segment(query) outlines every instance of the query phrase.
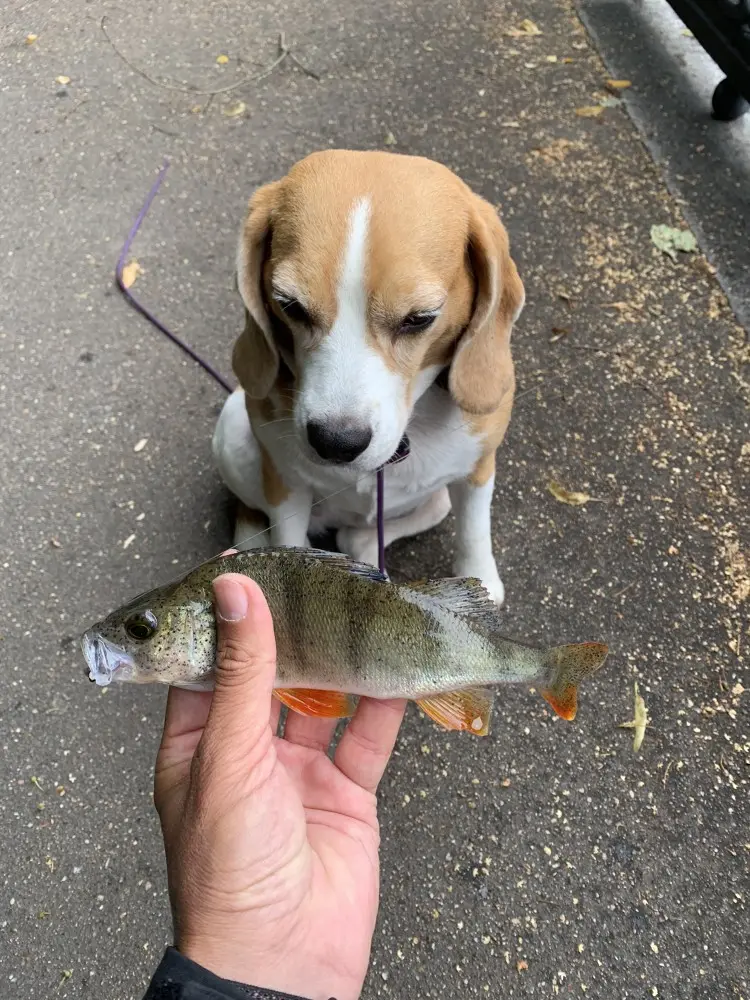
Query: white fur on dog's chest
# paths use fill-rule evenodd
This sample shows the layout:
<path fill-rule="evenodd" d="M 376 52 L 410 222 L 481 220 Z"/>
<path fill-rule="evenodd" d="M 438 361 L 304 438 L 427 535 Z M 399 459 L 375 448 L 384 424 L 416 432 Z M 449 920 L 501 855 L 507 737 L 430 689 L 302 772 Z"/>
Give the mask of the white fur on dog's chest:
<path fill-rule="evenodd" d="M 410 454 L 406 459 L 385 468 L 385 512 L 387 518 L 398 517 L 413 510 L 437 490 L 470 474 L 481 455 L 481 441 L 469 428 L 465 418 L 446 390 L 432 385 L 417 402 L 407 428 L 410 444 Z M 271 424 L 258 430 L 258 436 L 272 457 L 283 480 L 313 488 L 312 526 L 317 529 L 374 525 L 376 518 L 376 478 L 374 474 L 354 479 L 346 466 L 322 466 L 312 461 L 297 447 L 295 438 L 289 435 L 289 426 Z"/>

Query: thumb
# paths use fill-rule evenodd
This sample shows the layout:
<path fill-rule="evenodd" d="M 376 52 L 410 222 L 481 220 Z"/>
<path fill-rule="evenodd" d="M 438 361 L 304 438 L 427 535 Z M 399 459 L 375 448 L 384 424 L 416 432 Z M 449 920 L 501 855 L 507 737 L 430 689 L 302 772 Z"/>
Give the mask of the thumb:
<path fill-rule="evenodd" d="M 220 754 L 225 749 L 233 755 L 243 755 L 269 726 L 272 695 L 276 671 L 276 652 L 273 624 L 269 608 L 261 589 L 255 582 L 240 574 L 225 574 L 216 578 L 213 585 L 217 632 L 216 684 L 206 726 L 206 735 Z"/>

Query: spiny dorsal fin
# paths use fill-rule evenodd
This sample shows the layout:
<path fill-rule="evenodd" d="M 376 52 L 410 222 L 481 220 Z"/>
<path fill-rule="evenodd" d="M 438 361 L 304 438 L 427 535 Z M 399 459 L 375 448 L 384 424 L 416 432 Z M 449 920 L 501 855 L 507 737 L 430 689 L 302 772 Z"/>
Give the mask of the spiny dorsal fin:
<path fill-rule="evenodd" d="M 496 631 L 500 621 L 496 605 L 479 579 L 471 578 L 444 578 L 446 579 L 420 581 L 406 585 L 409 589 L 430 597 L 449 611 Z"/>
<path fill-rule="evenodd" d="M 337 569 L 378 582 L 388 582 L 388 578 L 375 567 L 371 565 L 353 560 L 343 554 L 314 548 L 288 547 L 277 546 L 246 553 L 255 559 L 280 557 L 286 555 L 293 555 L 301 560 L 313 560 L 328 564 L 332 568 Z M 237 558 L 235 555 L 228 558 Z M 240 557 L 245 553 L 239 553 Z"/>
<path fill-rule="evenodd" d="M 426 697 L 417 701 L 418 706 L 431 718 L 445 729 L 471 732 L 479 736 L 486 736 L 489 732 L 494 696 L 494 690 L 480 687 L 474 687 L 461 690 L 442 693 Z"/>

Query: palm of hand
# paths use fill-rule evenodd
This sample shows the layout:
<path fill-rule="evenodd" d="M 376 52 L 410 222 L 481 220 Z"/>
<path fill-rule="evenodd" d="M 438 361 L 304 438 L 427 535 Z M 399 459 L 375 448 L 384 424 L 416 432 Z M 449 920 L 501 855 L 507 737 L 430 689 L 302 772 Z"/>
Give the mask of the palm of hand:
<path fill-rule="evenodd" d="M 169 698 L 180 703 L 179 715 L 196 714 L 204 718 L 184 719 L 176 732 L 167 728 L 157 762 L 156 800 L 164 828 L 178 948 L 189 957 L 226 978 L 268 986 L 313 998 L 351 1000 L 359 996 L 366 972 L 377 911 L 379 874 L 378 855 L 379 838 L 375 792 L 348 777 L 325 753 L 333 722 L 289 717 L 286 739 L 273 738 L 268 727 L 243 759 L 218 771 L 209 745 L 201 744 L 203 729 L 194 725 L 206 718 L 210 696 L 172 690 Z M 377 759 L 377 752 L 353 729 L 347 748 Z M 390 714 L 392 728 L 401 717 L 402 705 L 372 704 L 369 712 Z"/>

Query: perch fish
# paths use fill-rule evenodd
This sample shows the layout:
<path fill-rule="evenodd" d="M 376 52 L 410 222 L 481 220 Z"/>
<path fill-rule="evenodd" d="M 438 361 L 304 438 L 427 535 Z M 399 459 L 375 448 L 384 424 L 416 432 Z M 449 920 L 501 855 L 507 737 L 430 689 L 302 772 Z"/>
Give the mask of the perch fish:
<path fill-rule="evenodd" d="M 405 698 L 415 700 L 424 712 L 444 728 L 488 734 L 495 687 L 512 683 L 536 686 L 555 712 L 569 721 L 575 717 L 578 684 L 601 667 L 608 653 L 607 645 L 591 642 L 538 649 L 501 636 L 501 616 L 478 579 L 447 579 L 395 584 L 372 567 L 329 552 L 311 549 L 267 548 L 231 554 L 205 563 L 178 581 L 146 593 L 85 631 L 81 641 L 90 679 L 103 686 L 113 681 L 154 682 L 207 691 L 213 687 L 216 650 L 216 632 L 211 583 L 220 574 L 231 572 L 251 576 L 263 590 L 273 617 L 278 652 L 275 696 L 291 709 L 305 715 L 339 718 L 352 716 L 360 695 L 380 699 Z"/>

